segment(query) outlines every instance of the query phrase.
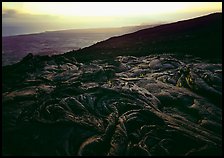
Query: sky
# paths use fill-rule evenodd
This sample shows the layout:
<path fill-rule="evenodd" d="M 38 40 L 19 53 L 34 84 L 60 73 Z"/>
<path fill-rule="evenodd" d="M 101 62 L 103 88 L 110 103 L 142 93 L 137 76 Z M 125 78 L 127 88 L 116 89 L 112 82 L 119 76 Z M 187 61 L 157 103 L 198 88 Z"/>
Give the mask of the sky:
<path fill-rule="evenodd" d="M 2 2 L 2 28 L 3 36 L 19 34 L 23 34 L 57 30 L 76 29 L 95 28 L 105 28 L 118 27 L 142 25 L 149 25 L 167 23 L 183 20 L 205 15 L 216 12 L 222 12 L 222 2 Z"/>

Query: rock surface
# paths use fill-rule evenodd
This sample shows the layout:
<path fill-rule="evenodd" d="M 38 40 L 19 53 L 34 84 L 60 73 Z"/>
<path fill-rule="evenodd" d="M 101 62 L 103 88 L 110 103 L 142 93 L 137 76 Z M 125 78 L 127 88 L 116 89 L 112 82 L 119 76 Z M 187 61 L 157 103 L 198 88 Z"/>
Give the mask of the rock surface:
<path fill-rule="evenodd" d="M 199 58 L 189 57 L 178 58 L 174 55 L 153 55 L 141 57 L 125 56 L 102 60 L 95 60 L 83 63 L 77 61 L 73 58 L 68 58 L 61 56 L 50 58 L 30 55 L 18 64 L 3 68 L 3 89 L 2 93 L 3 99 L 2 104 L 3 114 L 3 155 L 10 155 L 116 155 L 143 155 L 147 156 L 172 155 L 221 155 L 222 151 L 222 79 L 222 64 L 209 62 Z"/>

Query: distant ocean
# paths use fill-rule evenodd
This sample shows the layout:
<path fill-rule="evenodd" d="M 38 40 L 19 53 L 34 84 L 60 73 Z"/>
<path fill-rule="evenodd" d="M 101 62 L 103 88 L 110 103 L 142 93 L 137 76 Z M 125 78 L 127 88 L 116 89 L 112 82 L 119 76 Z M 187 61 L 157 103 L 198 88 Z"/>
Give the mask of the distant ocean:
<path fill-rule="evenodd" d="M 65 53 L 69 51 L 75 50 L 89 46 L 103 40 L 105 40 L 113 36 L 116 36 L 136 31 L 145 28 L 152 27 L 152 25 L 146 25 L 144 26 L 125 27 L 117 28 L 95 29 L 82 29 L 78 30 L 78 29 L 58 31 L 52 31 L 40 33 L 30 34 L 20 35 L 16 35 L 19 34 L 24 33 L 24 29 L 20 29 L 11 27 L 7 28 L 7 30 L 3 30 L 4 33 L 2 39 L 2 66 L 9 65 L 19 62 L 20 60 L 28 54 L 31 53 L 34 55 L 52 55 Z M 30 30 L 25 30 L 28 31 Z"/>
<path fill-rule="evenodd" d="M 111 34 L 93 33 L 56 33 L 50 32 L 52 33 L 42 33 L 36 34 L 20 35 L 16 36 L 2 37 L 2 65 L 8 65 L 13 64 L 19 61 L 29 53 L 31 53 L 35 55 L 50 55 L 61 54 L 69 51 L 74 50 L 88 46 L 112 36 Z"/>

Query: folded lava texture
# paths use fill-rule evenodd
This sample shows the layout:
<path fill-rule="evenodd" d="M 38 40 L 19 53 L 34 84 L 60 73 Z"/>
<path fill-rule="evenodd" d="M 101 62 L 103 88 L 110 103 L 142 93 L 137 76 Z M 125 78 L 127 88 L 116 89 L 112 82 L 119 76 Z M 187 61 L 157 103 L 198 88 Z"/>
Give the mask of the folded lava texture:
<path fill-rule="evenodd" d="M 93 60 L 86 62 L 81 62 L 71 57 L 59 56 L 53 57 L 29 55 L 20 62 L 11 66 L 3 67 L 2 100 L 3 155 L 75 155 L 143 155 L 147 156 L 168 155 L 221 155 L 222 151 L 222 64 L 210 62 L 199 57 L 189 56 L 180 57 L 171 54 L 157 55 L 149 55 L 140 57 L 128 56 L 118 56 L 113 58 Z"/>

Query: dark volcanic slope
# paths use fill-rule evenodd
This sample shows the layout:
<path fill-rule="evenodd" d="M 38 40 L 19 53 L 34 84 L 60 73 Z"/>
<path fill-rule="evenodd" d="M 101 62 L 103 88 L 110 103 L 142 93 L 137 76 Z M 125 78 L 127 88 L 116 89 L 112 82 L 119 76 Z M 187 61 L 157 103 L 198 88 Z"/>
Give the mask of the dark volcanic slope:
<path fill-rule="evenodd" d="M 157 54 L 138 57 L 128 56 L 131 51 L 124 51 L 122 46 L 114 44 L 114 49 L 105 44 L 105 48 L 101 51 L 104 44 L 126 37 L 131 36 L 128 42 L 133 38 L 137 41 L 132 42 L 133 48 L 138 53 L 138 33 L 145 39 L 147 35 L 143 33 L 151 29 L 148 29 L 117 38 L 113 38 L 83 50 L 52 57 L 27 55 L 20 63 L 3 67 L 2 100 L 3 155 L 113 155 L 144 155 L 148 156 L 169 155 L 222 155 L 222 63 L 209 61 L 206 54 L 205 59 L 189 55 L 180 56 L 174 50 L 174 54 Z M 206 25 L 202 30 L 209 29 L 222 15 L 214 14 L 206 17 L 179 23 L 161 26 L 153 29 L 164 28 L 164 37 L 158 36 L 166 40 L 171 33 L 165 31 L 170 27 L 182 24 L 180 31 L 173 29 L 175 40 L 178 35 L 182 36 L 191 26 L 195 32 L 190 31 L 192 36 L 198 37 L 200 30 L 195 26 Z M 212 57 L 221 58 L 219 51 L 211 51 Z M 197 47 L 189 39 L 188 44 L 192 43 L 193 55 Z M 211 42 L 208 38 L 200 40 L 212 43 L 216 40 L 215 36 Z M 119 47 L 125 55 L 117 56 L 120 52 L 116 51 Z M 145 49 L 151 52 L 146 40 Z M 181 39 L 179 45 L 171 48 L 184 46 Z M 114 52 L 113 57 L 109 57 L 108 52 Z M 103 53 L 107 54 L 107 58 L 103 59 Z M 212 25 L 204 22 L 213 21 Z M 167 42 L 159 46 L 167 46 Z M 222 25 L 218 21 L 216 26 Z M 217 34 L 217 41 L 219 41 L 219 34 Z M 213 37 L 213 31 L 209 36 Z M 204 52 L 200 49 L 201 55 Z"/>
<path fill-rule="evenodd" d="M 81 51 L 70 53 L 73 55 L 78 52 L 77 58 L 85 58 L 86 60 L 100 57 L 102 58 L 110 56 L 125 55 L 130 55 L 139 56 L 153 54 L 169 53 L 176 54 L 191 54 L 195 56 L 199 56 L 205 58 L 215 58 L 220 57 L 222 53 L 221 49 L 222 45 L 222 13 L 216 13 L 197 18 L 164 25 L 159 26 L 152 28 L 141 30 L 134 33 L 123 35 L 124 36 L 113 37 L 105 41 L 100 42 L 94 45 L 81 50 Z M 83 53 L 81 56 L 79 52 Z M 98 55 L 101 54 L 101 56 Z"/>

